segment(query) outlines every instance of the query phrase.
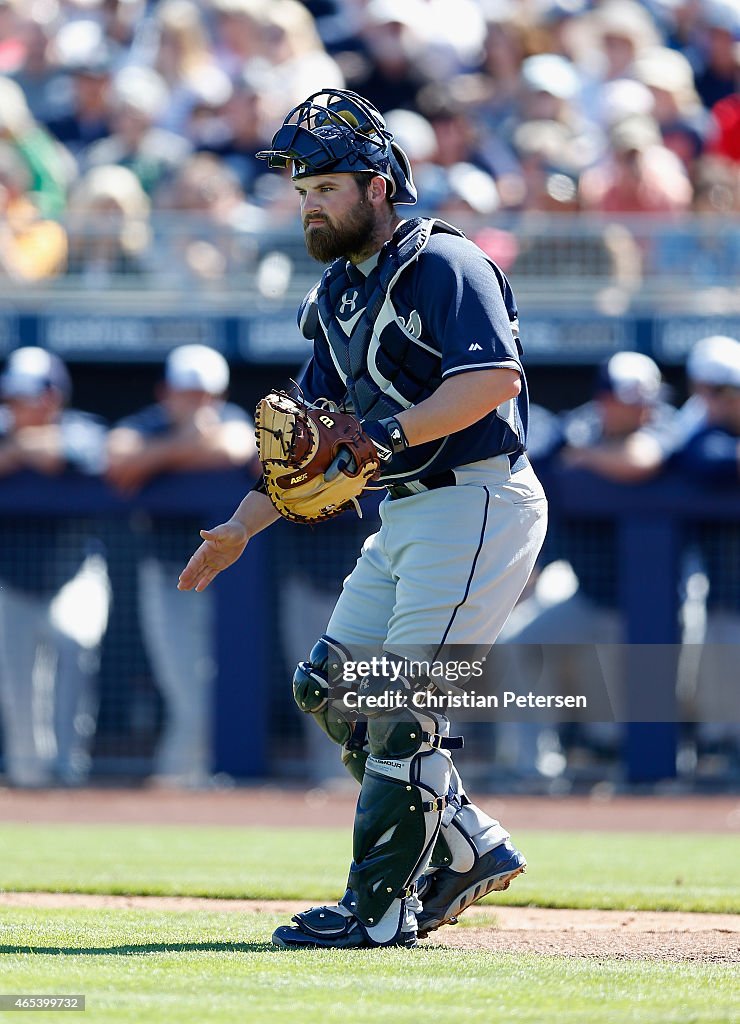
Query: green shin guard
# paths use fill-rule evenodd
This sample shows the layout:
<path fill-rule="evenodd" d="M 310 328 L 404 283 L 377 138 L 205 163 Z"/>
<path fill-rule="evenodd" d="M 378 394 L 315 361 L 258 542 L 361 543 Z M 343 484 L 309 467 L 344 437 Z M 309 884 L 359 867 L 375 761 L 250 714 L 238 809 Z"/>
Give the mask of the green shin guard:
<path fill-rule="evenodd" d="M 418 787 L 377 776 L 366 770 L 356 813 L 353 842 L 353 859 L 348 880 L 348 886 L 357 905 L 351 909 L 365 925 L 378 923 L 396 898 L 401 895 L 414 876 L 414 870 L 422 859 L 429 843 L 422 794 Z M 432 839 L 437 834 L 435 826 Z"/>

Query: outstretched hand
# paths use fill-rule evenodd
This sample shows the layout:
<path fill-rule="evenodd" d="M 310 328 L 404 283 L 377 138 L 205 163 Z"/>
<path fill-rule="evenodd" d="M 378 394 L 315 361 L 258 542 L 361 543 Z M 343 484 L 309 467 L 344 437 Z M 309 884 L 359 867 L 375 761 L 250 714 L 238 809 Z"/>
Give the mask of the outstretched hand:
<path fill-rule="evenodd" d="M 210 530 L 200 530 L 203 542 L 190 559 L 180 575 L 178 585 L 178 590 L 188 590 L 203 591 L 221 571 L 233 564 L 242 554 L 249 540 L 249 536 L 243 524 L 234 520 L 229 521 Z"/>

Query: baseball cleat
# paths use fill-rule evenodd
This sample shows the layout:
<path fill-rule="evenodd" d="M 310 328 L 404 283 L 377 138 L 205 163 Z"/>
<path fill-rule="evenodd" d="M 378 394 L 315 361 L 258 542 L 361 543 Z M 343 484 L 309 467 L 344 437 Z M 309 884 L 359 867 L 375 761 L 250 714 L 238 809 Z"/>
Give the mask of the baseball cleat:
<path fill-rule="evenodd" d="M 373 940 L 363 923 L 343 906 L 339 905 L 315 907 L 292 917 L 294 924 L 278 927 L 272 935 L 273 944 L 284 949 L 303 948 L 309 949 L 330 948 L 346 949 L 359 948 L 376 948 L 382 946 L 402 946 L 410 948 L 417 944 L 417 930 L 393 932 L 382 941 Z"/>
<path fill-rule="evenodd" d="M 475 865 L 469 872 L 459 873 L 447 868 L 441 868 L 419 881 L 418 894 L 423 904 L 423 910 L 417 914 L 418 937 L 422 938 L 445 924 L 455 924 L 460 914 L 490 892 L 506 890 L 513 879 L 525 871 L 527 864 L 525 857 L 507 840 L 489 852 L 477 858 Z"/>

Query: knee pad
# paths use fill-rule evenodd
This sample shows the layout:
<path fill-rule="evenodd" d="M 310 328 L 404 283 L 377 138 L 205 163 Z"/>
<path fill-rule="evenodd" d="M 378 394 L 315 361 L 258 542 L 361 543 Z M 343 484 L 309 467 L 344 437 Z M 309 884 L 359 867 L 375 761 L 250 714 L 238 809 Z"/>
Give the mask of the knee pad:
<path fill-rule="evenodd" d="M 335 673 L 347 658 L 347 654 L 339 644 L 327 636 L 322 636 L 312 648 L 308 661 L 300 662 L 295 671 L 293 679 L 293 690 L 294 698 L 301 711 L 313 715 L 317 723 L 333 741 L 341 745 L 351 743 L 355 718 L 339 700 L 332 700 L 329 672 Z"/>

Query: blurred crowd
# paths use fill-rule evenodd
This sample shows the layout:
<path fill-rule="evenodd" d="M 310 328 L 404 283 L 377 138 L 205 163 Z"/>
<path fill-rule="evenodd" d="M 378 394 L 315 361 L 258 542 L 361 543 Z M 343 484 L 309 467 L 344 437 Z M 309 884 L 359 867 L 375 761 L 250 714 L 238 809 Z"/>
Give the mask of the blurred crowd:
<path fill-rule="evenodd" d="M 616 219 L 630 215 L 733 214 L 740 209 L 740 1 L 732 0 L 254 0 L 0 0 L 0 273 L 16 281 L 34 282 L 70 272 L 96 288 L 124 275 L 166 281 L 168 273 L 212 282 L 251 264 L 255 231 L 296 224 L 296 202 L 290 182 L 256 159 L 290 108 L 321 88 L 349 86 L 376 103 L 412 160 L 424 212 L 489 221 L 476 239 L 507 270 L 529 273 L 543 255 L 490 226 L 498 216 L 592 211 Z M 623 276 L 634 266 L 628 237 L 612 230 L 592 256 Z M 677 256 L 685 261 L 689 241 Z"/>

